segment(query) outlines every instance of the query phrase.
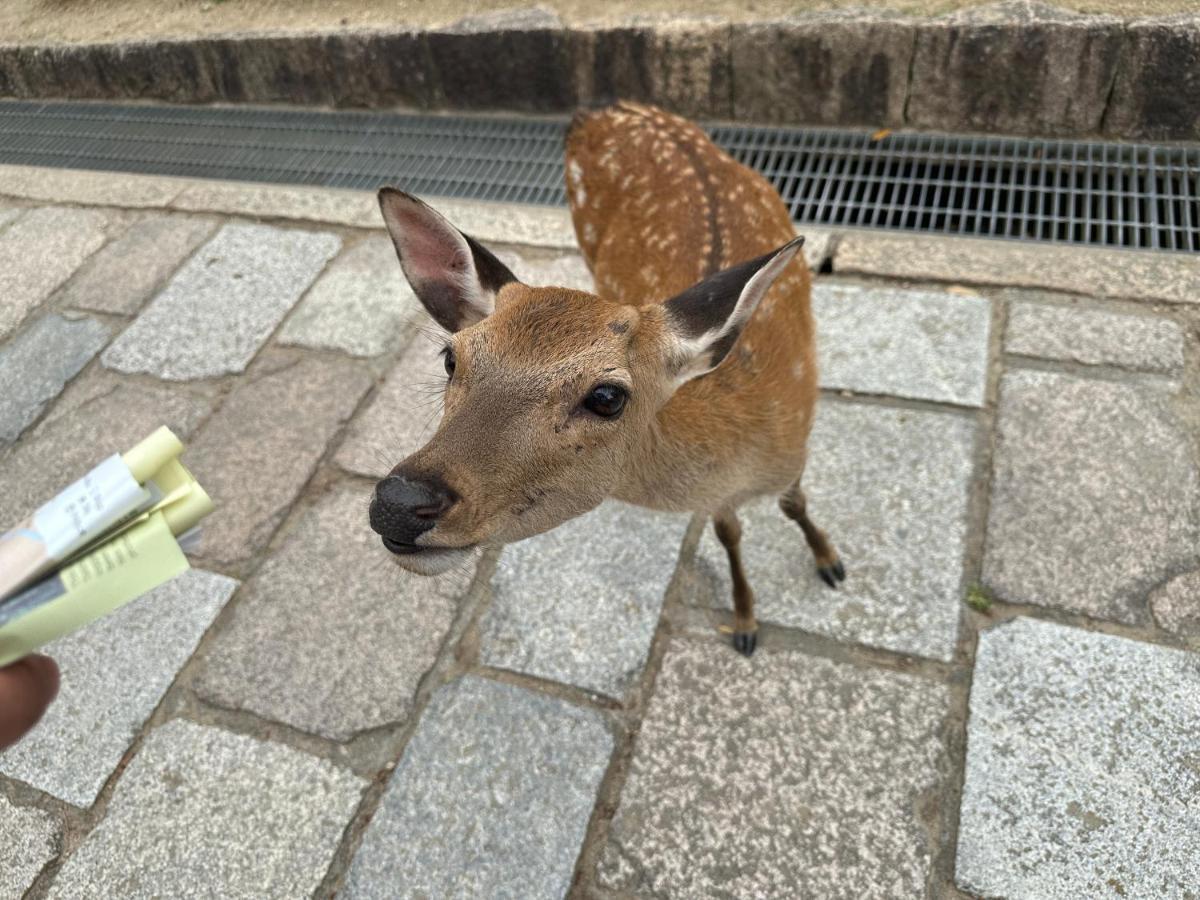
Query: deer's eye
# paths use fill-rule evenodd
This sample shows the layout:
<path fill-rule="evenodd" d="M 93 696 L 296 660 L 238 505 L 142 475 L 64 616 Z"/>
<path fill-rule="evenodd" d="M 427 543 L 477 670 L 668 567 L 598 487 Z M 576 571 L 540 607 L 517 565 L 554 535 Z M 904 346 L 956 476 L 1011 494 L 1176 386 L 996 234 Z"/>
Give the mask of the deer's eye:
<path fill-rule="evenodd" d="M 603 418 L 614 418 L 620 415 L 625 405 L 628 395 L 625 389 L 619 385 L 609 384 L 602 384 L 593 388 L 582 402 L 583 407 L 594 414 Z"/>
<path fill-rule="evenodd" d="M 448 377 L 452 377 L 456 367 L 456 359 L 452 346 L 446 345 L 441 352 L 444 359 L 444 366 Z"/>

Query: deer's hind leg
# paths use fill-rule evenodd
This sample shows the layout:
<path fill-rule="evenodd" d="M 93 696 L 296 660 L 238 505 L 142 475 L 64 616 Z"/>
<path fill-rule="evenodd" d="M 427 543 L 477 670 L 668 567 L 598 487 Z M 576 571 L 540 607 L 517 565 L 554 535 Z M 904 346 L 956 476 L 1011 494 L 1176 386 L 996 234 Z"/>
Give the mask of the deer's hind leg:
<path fill-rule="evenodd" d="M 779 504 L 782 511 L 799 525 L 816 560 L 818 574 L 829 587 L 834 588 L 846 577 L 845 569 L 836 550 L 824 532 L 813 524 L 807 515 L 806 498 L 798 478 L 780 498 Z"/>
<path fill-rule="evenodd" d="M 754 614 L 754 596 L 746 578 L 741 559 L 740 548 L 742 529 L 735 510 L 731 508 L 722 511 L 714 517 L 714 529 L 718 538 L 726 550 L 730 565 L 735 615 L 733 647 L 744 655 L 749 656 L 754 652 L 757 640 L 757 624 Z"/>

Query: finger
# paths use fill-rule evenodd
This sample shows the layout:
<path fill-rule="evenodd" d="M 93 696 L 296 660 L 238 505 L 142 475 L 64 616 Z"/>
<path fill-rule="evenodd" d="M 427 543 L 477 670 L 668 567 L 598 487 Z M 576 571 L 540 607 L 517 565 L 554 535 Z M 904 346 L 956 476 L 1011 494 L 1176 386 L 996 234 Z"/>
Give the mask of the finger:
<path fill-rule="evenodd" d="M 34 654 L 0 670 L 0 750 L 12 745 L 26 733 L 39 721 L 47 707 L 57 694 L 59 685 L 59 670 L 52 659 Z"/>

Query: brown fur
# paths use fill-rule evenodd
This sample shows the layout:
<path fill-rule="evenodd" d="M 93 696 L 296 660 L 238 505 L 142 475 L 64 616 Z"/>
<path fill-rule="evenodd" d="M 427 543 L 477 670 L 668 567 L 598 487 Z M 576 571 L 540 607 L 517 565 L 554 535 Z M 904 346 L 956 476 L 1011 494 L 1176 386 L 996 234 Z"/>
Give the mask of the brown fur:
<path fill-rule="evenodd" d="M 658 109 L 623 102 L 614 107 L 576 117 L 567 142 L 568 197 L 579 241 L 602 297 L 637 305 L 661 302 L 716 271 L 773 250 L 794 237 L 792 222 L 779 196 L 765 180 L 718 149 L 697 126 Z M 729 356 L 709 375 L 683 384 L 658 415 L 653 430 L 645 436 L 633 475 L 617 495 L 623 500 L 656 508 L 710 512 L 735 507 L 753 496 L 783 492 L 801 473 L 818 390 L 808 268 L 798 260 L 779 278 L 758 307 Z"/>
<path fill-rule="evenodd" d="M 696 125 L 651 107 L 625 103 L 578 116 L 568 135 L 566 153 L 568 196 L 580 245 L 595 276 L 598 296 L 562 288 L 532 288 L 511 280 L 486 301 L 495 309 L 473 313 L 450 339 L 457 365 L 447 387 L 443 420 L 432 441 L 393 470 L 398 479 L 447 483 L 458 498 L 419 539 L 431 552 L 400 556 L 401 565 L 429 574 L 442 571 L 469 545 L 515 541 L 550 529 L 612 497 L 652 508 L 713 514 L 733 572 L 737 648 L 748 654 L 754 650 L 753 594 L 741 567 L 737 507 L 752 497 L 780 493 L 785 512 L 802 526 L 828 584 L 842 577 L 835 550 L 807 518 L 800 480 L 818 390 L 808 268 L 799 260 L 786 264 L 747 322 L 725 357 L 706 373 L 678 384 L 681 325 L 663 303 L 723 269 L 775 252 L 795 237 L 787 210 L 767 181 L 716 148 Z M 609 420 L 585 413 L 582 401 L 596 385 L 616 383 L 630 391 L 622 416 Z M 380 200 L 404 262 L 405 233 L 426 213 L 385 193 Z M 436 253 L 432 264 L 410 259 L 412 271 L 437 281 Z M 457 258 L 455 271 L 467 271 L 469 259 Z"/>

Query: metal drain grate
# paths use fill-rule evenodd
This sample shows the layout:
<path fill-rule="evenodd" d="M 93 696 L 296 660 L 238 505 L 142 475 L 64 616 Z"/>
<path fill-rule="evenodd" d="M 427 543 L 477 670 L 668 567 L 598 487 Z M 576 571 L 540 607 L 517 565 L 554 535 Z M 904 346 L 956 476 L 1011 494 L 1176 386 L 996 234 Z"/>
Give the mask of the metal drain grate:
<path fill-rule="evenodd" d="M 709 128 L 716 142 L 765 175 L 777 187 L 798 223 L 1094 244 L 1116 247 L 1200 252 L 1200 147 L 891 134 L 877 140 L 863 132 L 724 126 Z M 424 194 L 535 204 L 563 205 L 561 142 L 565 121 L 251 108 L 189 107 L 0 101 L 0 162 L 364 189 L 392 181 Z"/>

